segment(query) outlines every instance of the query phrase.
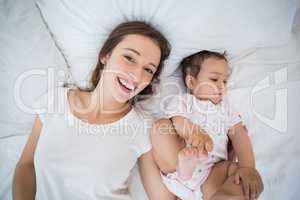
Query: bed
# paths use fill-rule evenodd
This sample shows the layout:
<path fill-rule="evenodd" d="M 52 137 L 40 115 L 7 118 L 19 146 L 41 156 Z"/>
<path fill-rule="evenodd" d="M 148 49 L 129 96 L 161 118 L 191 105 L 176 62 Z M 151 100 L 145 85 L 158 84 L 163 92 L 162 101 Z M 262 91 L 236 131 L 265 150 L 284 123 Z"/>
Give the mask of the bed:
<path fill-rule="evenodd" d="M 162 30 L 172 43 L 172 53 L 161 76 L 161 82 L 152 98 L 142 102 L 140 106 L 157 118 L 161 117 L 160 105 L 167 100 L 168 95 L 183 91 L 180 72 L 177 68 L 178 62 L 185 56 L 202 49 L 221 51 L 227 51 L 232 69 L 232 75 L 230 81 L 229 97 L 238 109 L 249 131 L 254 148 L 258 168 L 263 178 L 265 189 L 260 199 L 265 200 L 296 200 L 300 194 L 300 174 L 296 172 L 300 167 L 300 124 L 298 120 L 300 105 L 300 6 L 299 0 L 269 0 L 261 1 L 257 0 L 224 2 L 219 0 L 205 1 L 200 0 L 178 1 L 173 0 L 159 1 L 131 0 L 127 1 L 115 0 L 88 1 L 78 0 L 0 0 L 0 67 L 1 71 L 0 88 L 1 93 L 0 138 L 0 200 L 11 200 L 11 185 L 14 169 L 31 129 L 34 115 L 30 110 L 30 104 L 50 87 L 57 87 L 67 81 L 84 87 L 94 65 L 102 41 L 114 25 L 127 19 L 139 19 L 150 21 Z M 130 188 L 134 199 L 147 199 L 140 184 L 139 175 L 135 167 L 130 178 Z"/>

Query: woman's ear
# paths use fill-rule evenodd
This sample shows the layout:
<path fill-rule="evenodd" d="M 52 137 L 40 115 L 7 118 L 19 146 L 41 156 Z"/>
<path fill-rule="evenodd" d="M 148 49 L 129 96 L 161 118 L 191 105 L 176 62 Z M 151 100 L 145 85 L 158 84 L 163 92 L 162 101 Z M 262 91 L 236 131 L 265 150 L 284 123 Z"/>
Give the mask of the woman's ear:
<path fill-rule="evenodd" d="M 185 79 L 185 82 L 188 90 L 191 90 L 189 91 L 193 90 L 194 86 L 195 78 L 193 76 L 189 75 L 187 75 Z"/>
<path fill-rule="evenodd" d="M 110 56 L 110 54 L 106 54 L 106 55 L 101 57 L 100 60 L 100 61 L 103 65 L 107 65 L 106 64 Z"/>

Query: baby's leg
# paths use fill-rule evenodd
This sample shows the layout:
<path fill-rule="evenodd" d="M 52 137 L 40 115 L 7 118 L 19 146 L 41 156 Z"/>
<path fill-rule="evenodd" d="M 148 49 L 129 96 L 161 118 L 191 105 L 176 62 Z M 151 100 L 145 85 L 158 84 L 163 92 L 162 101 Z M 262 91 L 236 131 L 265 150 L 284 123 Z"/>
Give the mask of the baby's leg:
<path fill-rule="evenodd" d="M 242 185 L 240 184 L 238 185 L 234 183 L 234 175 L 237 169 L 237 164 L 233 163 L 232 162 L 228 169 L 227 177 L 225 181 L 222 185 L 212 197 L 211 200 L 246 200 L 246 199 L 243 192 Z"/>
<path fill-rule="evenodd" d="M 151 139 L 153 148 L 153 155 L 157 164 L 162 172 L 166 174 L 176 171 L 178 163 L 178 157 L 180 150 L 182 150 L 185 146 L 186 145 L 184 141 L 178 136 L 175 130 L 171 121 L 172 120 L 166 119 L 161 119 L 157 121 L 154 124 L 151 135 Z"/>
<path fill-rule="evenodd" d="M 233 181 L 233 176 L 232 176 L 235 172 L 237 168 L 236 164 L 233 163 L 229 161 L 223 161 L 214 165 L 214 166 L 208 178 L 201 187 L 201 188 L 203 195 L 203 199 L 206 200 L 244 200 L 243 194 L 242 187 L 241 185 L 236 185 Z"/>
<path fill-rule="evenodd" d="M 178 155 L 178 171 L 179 177 L 183 180 L 187 180 L 191 178 L 192 178 L 192 176 L 198 161 L 200 161 L 199 160 L 198 156 L 197 158 L 198 152 L 195 148 L 186 147 L 181 150 Z"/>

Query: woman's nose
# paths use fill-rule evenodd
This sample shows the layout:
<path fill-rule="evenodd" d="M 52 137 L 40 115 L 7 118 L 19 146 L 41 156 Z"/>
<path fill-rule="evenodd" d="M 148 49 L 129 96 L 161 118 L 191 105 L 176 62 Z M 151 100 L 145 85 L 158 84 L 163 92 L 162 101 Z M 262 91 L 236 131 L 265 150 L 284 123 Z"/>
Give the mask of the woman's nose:
<path fill-rule="evenodd" d="M 130 77 L 130 78 L 133 82 L 135 86 L 136 85 L 141 81 L 141 74 L 142 73 L 138 72 L 138 70 L 133 70 L 128 73 Z"/>
<path fill-rule="evenodd" d="M 136 69 L 131 71 L 129 72 L 131 73 L 129 73 L 134 82 L 141 82 L 142 78 L 142 70 Z"/>

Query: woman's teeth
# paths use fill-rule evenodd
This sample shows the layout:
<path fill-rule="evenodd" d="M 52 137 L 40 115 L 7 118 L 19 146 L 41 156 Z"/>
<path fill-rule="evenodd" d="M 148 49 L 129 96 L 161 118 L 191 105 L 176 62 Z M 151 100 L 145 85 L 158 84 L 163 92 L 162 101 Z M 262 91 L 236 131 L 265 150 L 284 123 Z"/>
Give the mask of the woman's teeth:
<path fill-rule="evenodd" d="M 119 78 L 120 83 L 128 89 L 130 90 L 134 90 L 135 86 L 127 81 L 121 78 Z"/>

